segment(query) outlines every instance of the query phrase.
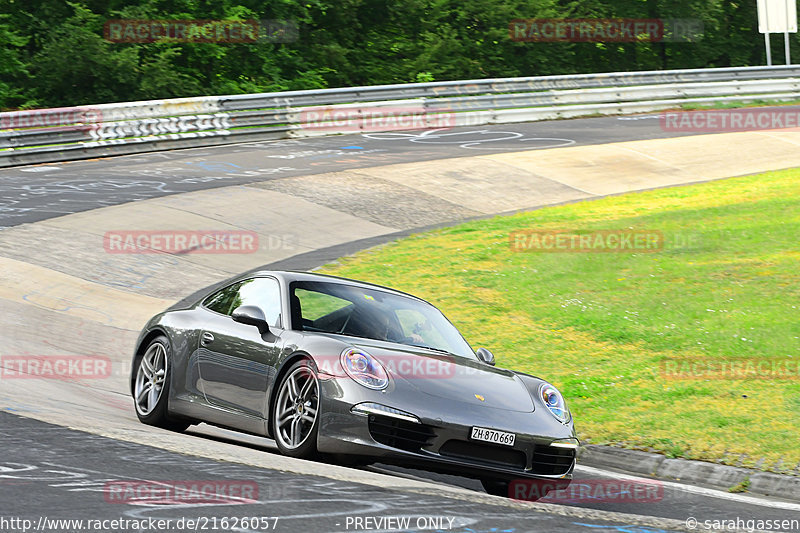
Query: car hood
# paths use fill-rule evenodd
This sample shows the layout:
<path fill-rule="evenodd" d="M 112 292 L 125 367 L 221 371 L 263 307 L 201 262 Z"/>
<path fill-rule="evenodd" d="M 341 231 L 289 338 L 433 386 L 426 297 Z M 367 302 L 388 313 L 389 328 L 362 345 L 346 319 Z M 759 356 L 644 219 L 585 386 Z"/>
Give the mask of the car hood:
<path fill-rule="evenodd" d="M 423 394 L 446 399 L 461 401 L 469 404 L 520 412 L 534 412 L 534 404 L 528 389 L 519 377 L 511 371 L 490 366 L 477 360 L 400 345 L 395 345 L 388 349 L 385 343 L 358 342 L 357 346 L 367 351 L 381 362 L 395 381 Z"/>

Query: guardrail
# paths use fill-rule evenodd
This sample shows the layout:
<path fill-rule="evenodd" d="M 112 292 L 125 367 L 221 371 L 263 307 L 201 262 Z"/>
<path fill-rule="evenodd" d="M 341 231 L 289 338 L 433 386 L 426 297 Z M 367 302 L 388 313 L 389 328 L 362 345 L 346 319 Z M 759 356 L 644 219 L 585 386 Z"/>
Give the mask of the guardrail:
<path fill-rule="evenodd" d="M 800 66 L 775 66 L 568 75 L 405 84 L 147 101 L 0 113 L 0 167 L 190 147 L 205 146 L 303 136 L 521 122 L 592 115 L 645 112 L 701 103 L 792 100 L 800 98 Z"/>

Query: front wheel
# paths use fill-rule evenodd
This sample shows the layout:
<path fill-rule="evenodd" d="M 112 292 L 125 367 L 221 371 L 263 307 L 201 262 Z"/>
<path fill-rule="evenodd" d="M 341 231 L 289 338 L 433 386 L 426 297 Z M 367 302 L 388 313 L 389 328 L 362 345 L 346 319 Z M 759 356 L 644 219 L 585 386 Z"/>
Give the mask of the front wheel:
<path fill-rule="evenodd" d="M 507 479 L 489 478 L 483 478 L 481 482 L 486 492 L 493 495 L 506 497 L 518 500 L 534 502 L 546 497 L 551 491 L 562 490 L 569 486 L 570 480 L 547 480 L 541 479 L 531 480 L 521 479 L 513 482 Z"/>
<path fill-rule="evenodd" d="M 310 459 L 317 456 L 317 437 L 319 425 L 320 393 L 318 375 L 312 363 L 308 360 L 302 360 L 293 364 L 280 383 L 271 418 L 274 438 L 281 454 L 299 458 Z"/>
<path fill-rule="evenodd" d="M 509 490 L 510 482 L 506 480 L 491 478 L 481 479 L 481 484 L 486 492 L 491 495 L 509 497 Z"/>
<path fill-rule="evenodd" d="M 176 431 L 183 431 L 191 424 L 170 418 L 167 407 L 169 391 L 169 384 L 171 373 L 169 351 L 169 340 L 164 336 L 159 336 L 149 344 L 144 354 L 138 360 L 138 368 L 134 384 L 133 396 L 135 404 L 137 416 L 142 423 Z"/>

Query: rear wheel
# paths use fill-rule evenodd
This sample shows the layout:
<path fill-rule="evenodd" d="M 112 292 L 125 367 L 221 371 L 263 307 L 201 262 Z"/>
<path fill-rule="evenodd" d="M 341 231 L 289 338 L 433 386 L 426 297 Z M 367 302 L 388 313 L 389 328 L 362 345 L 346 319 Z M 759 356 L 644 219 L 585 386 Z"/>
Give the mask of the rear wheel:
<path fill-rule="evenodd" d="M 170 348 L 168 339 L 164 336 L 158 336 L 148 345 L 144 353 L 138 360 L 138 368 L 134 384 L 133 395 L 137 416 L 142 423 L 176 431 L 184 431 L 191 423 L 170 418 L 167 408 L 171 373 L 170 360 Z"/>
<path fill-rule="evenodd" d="M 319 426 L 320 393 L 318 375 L 312 363 L 306 359 L 293 364 L 280 383 L 271 418 L 274 438 L 281 453 L 293 457 L 309 459 L 317 456 L 317 437 Z"/>

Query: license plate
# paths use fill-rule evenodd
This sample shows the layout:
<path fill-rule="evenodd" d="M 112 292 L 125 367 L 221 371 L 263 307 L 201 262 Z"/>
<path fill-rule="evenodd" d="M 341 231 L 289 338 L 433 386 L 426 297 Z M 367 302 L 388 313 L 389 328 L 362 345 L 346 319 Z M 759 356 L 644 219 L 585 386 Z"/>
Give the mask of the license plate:
<path fill-rule="evenodd" d="M 471 439 L 476 440 L 509 446 L 513 446 L 515 442 L 515 434 L 482 427 L 473 427 L 471 433 Z"/>

